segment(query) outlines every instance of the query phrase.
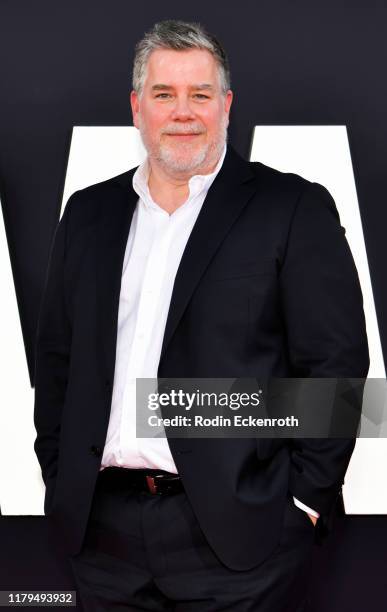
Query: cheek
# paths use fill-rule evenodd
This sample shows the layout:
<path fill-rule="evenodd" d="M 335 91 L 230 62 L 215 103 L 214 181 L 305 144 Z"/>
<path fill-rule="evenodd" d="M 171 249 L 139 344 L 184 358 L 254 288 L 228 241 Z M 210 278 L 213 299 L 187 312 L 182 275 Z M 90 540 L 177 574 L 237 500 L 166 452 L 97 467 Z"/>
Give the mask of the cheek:
<path fill-rule="evenodd" d="M 167 116 L 165 109 L 161 108 L 150 108 L 146 106 L 142 109 L 141 114 L 143 123 L 146 125 L 148 132 L 150 131 L 153 132 L 159 130 L 163 125 L 166 122 Z"/>
<path fill-rule="evenodd" d="M 223 125 L 224 115 L 223 109 L 217 107 L 215 108 L 209 108 L 203 111 L 201 115 L 202 122 L 204 123 L 209 133 L 214 133 L 218 132 L 222 125 Z"/>
<path fill-rule="evenodd" d="M 223 124 L 223 118 L 218 115 L 214 115 L 214 116 L 209 117 L 207 121 L 207 129 L 209 133 L 214 134 L 218 133 L 220 130 Z"/>

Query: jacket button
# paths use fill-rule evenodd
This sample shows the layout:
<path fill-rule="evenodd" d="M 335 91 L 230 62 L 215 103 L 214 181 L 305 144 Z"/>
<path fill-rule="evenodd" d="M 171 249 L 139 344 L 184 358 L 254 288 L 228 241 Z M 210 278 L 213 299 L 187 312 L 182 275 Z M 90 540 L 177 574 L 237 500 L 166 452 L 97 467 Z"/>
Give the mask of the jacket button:
<path fill-rule="evenodd" d="M 111 383 L 109 379 L 106 379 L 105 381 L 105 385 L 106 389 L 110 391 L 112 387 Z"/>
<path fill-rule="evenodd" d="M 91 454 L 97 457 L 101 457 L 103 453 L 103 449 L 101 447 L 93 445 L 93 446 L 90 447 L 90 450 Z"/>

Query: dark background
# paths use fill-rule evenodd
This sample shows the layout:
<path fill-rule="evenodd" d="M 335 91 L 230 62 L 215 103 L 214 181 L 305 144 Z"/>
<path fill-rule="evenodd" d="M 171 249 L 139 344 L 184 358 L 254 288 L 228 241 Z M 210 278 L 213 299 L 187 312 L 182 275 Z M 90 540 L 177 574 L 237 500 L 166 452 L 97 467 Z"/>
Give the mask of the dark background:
<path fill-rule="evenodd" d="M 33 381 L 33 349 L 38 313 L 52 236 L 59 217 L 72 125 L 132 125 L 129 101 L 133 47 L 146 29 L 159 19 L 174 18 L 200 21 L 222 41 L 229 54 L 235 96 L 231 114 L 230 141 L 243 156 L 249 157 L 254 124 L 346 124 L 348 131 L 383 351 L 387 356 L 387 289 L 385 274 L 387 210 L 385 206 L 387 150 L 387 1 L 240 0 L 228 3 L 198 0 L 185 4 L 181 1 L 79 0 L 0 0 L 0 193 L 30 375 Z M 387 610 L 386 569 L 387 521 L 386 517 L 352 517 L 339 521 L 339 527 L 323 549 L 316 548 L 316 569 L 313 582 L 315 611 L 363 611 L 370 601 L 369 612 Z M 51 545 L 44 518 L 1 518 L 0 523 L 0 587 L 60 588 L 68 585 L 64 561 Z"/>

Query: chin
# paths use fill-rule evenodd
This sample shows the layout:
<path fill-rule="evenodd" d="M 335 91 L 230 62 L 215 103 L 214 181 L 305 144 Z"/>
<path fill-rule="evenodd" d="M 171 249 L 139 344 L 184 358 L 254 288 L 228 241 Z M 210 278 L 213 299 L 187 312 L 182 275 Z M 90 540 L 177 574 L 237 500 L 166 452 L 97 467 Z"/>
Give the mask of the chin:
<path fill-rule="evenodd" d="M 179 146 L 180 151 L 175 149 L 174 150 L 166 149 L 160 151 L 160 160 L 164 163 L 166 167 L 179 172 L 185 172 L 192 171 L 200 167 L 205 161 L 207 157 L 207 147 L 203 148 L 195 154 L 187 154 L 187 151 L 182 150 Z"/>

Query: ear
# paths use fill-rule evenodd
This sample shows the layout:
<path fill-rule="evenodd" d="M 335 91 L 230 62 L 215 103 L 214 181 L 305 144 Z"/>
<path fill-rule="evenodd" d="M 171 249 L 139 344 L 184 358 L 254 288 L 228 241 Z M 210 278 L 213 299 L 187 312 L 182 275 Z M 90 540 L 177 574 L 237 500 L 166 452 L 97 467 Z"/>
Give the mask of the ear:
<path fill-rule="evenodd" d="M 139 106 L 139 98 L 137 93 L 133 90 L 132 89 L 130 96 L 130 100 L 132 111 L 133 118 L 133 122 L 134 126 L 138 128 L 138 115 L 140 111 Z"/>
<path fill-rule="evenodd" d="M 224 109 L 227 114 L 228 116 L 229 114 L 233 98 L 233 92 L 230 90 L 228 90 L 225 96 L 224 103 Z"/>

